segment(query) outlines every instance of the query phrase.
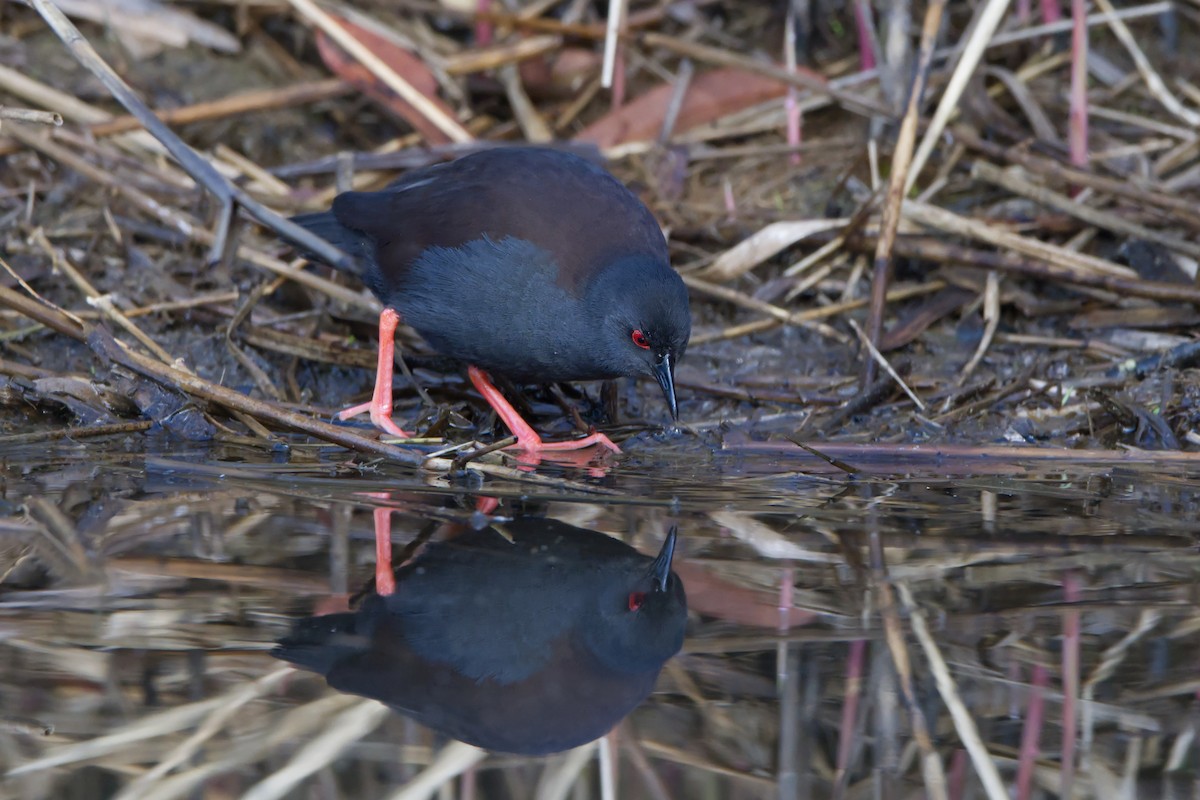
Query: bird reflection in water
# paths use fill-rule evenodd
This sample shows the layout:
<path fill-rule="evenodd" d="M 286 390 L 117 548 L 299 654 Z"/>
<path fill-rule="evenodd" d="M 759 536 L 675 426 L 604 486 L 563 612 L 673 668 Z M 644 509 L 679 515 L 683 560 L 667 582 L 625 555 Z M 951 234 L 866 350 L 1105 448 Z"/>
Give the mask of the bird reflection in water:
<path fill-rule="evenodd" d="M 369 593 L 354 612 L 304 618 L 272 652 L 275 656 L 322 675 L 332 688 L 380 701 L 442 734 L 491 751 L 535 755 L 567 750 L 601 737 L 650 695 L 663 664 L 682 647 L 687 614 L 684 586 L 670 569 L 677 536 L 673 527 L 657 556 L 652 558 L 607 535 L 545 518 L 520 517 L 501 525 L 466 531 L 454 539 L 426 542 L 395 573 L 394 593 Z"/>

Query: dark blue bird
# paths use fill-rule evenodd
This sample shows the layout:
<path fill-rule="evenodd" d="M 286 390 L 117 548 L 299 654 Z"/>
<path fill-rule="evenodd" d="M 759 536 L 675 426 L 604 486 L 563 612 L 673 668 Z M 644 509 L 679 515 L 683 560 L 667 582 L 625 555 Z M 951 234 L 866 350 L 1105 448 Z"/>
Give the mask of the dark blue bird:
<path fill-rule="evenodd" d="M 373 401 L 342 412 L 343 418 L 366 411 L 381 430 L 399 436 L 407 435 L 390 419 L 394 332 L 401 319 L 410 325 L 438 352 L 466 364 L 473 383 L 517 437 L 517 447 L 530 452 L 600 445 L 619 450 L 603 433 L 572 442 L 544 443 L 490 382 L 489 372 L 519 383 L 545 383 L 649 375 L 658 381 L 673 417 L 678 415 L 673 373 L 691 335 L 687 288 L 669 264 L 665 239 L 652 213 L 623 185 L 602 168 L 572 154 L 544 147 L 491 148 L 451 162 L 410 172 L 382 191 L 341 193 L 327 212 L 297 216 L 294 220 L 355 257 L 361 278 L 385 306 L 380 319 L 380 351 Z"/>
<path fill-rule="evenodd" d="M 612 537 L 549 519 L 525 517 L 494 528 L 466 532 L 453 540 L 426 543 L 413 559 L 397 570 L 394 595 L 369 594 L 357 611 L 302 619 L 271 653 L 277 657 L 324 675 L 331 688 L 379 700 L 440 733 L 494 751 L 539 755 L 569 749 L 601 737 L 649 695 L 664 663 L 682 647 L 687 614 L 683 585 L 670 568 L 677 537 L 673 528 L 658 555 L 651 559 Z"/>

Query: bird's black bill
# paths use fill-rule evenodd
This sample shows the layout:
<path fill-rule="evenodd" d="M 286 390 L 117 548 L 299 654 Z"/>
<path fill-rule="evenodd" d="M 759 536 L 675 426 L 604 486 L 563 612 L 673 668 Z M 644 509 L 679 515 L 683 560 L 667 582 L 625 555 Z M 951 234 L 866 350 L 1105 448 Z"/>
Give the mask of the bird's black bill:
<path fill-rule="evenodd" d="M 678 409 L 674 384 L 673 367 L 669 352 L 663 358 L 653 369 L 654 376 L 662 390 L 670 411 L 673 420 L 678 420 Z"/>
<path fill-rule="evenodd" d="M 651 571 L 658 591 L 666 591 L 667 581 L 671 570 L 673 555 L 676 546 L 677 526 L 673 525 L 670 530 L 658 555 L 652 564 Z"/>

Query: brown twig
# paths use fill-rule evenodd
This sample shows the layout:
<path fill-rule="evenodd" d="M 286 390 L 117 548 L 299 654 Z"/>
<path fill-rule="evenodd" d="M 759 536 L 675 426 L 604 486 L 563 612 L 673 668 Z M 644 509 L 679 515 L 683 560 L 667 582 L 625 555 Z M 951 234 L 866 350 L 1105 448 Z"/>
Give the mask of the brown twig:
<path fill-rule="evenodd" d="M 105 332 L 71 319 L 58 310 L 38 302 L 0 285 L 0 304 L 11 308 L 57 332 L 88 344 L 100 356 L 185 393 L 265 421 L 276 423 L 351 449 L 387 458 L 398 463 L 419 467 L 423 461 L 423 455 L 361 436 L 348 429 L 335 426 L 254 399 L 189 373 L 127 349 Z"/>
<path fill-rule="evenodd" d="M 901 210 L 905 195 L 925 90 L 928 80 L 934 46 L 944 10 L 946 0 L 935 0 L 927 6 L 922 33 L 918 64 L 910 87 L 908 105 L 901 124 L 893 156 L 890 181 L 883 201 L 882 216 L 874 259 L 871 300 L 866 333 L 866 341 L 870 349 L 876 350 L 882 335 L 888 286 L 890 280 L 892 260 L 892 248 L 902 215 Z M 876 359 L 868 358 L 864 366 L 863 386 L 869 385 L 875 378 Z"/>
<path fill-rule="evenodd" d="M 62 116 L 58 113 L 37 110 L 14 108 L 0 105 L 0 121 L 7 120 L 28 123 L 49 125 L 57 127 L 63 124 Z"/>
<path fill-rule="evenodd" d="M 228 208 L 239 206 L 258 222 L 326 263 L 349 270 L 352 264 L 346 255 L 322 238 L 280 216 L 225 180 L 210 163 L 193 150 L 162 122 L 103 59 L 64 14 L 49 0 L 29 0 L 33 6 L 79 62 L 97 77 L 105 87 L 171 154 L 190 175 L 212 193 Z"/>

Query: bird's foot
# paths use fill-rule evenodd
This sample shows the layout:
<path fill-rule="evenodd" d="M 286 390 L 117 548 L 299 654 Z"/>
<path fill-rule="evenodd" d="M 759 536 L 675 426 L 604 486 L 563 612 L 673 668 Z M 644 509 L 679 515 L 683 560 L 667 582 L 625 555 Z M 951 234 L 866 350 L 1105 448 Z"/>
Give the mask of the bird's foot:
<path fill-rule="evenodd" d="M 515 449 L 531 455 L 543 452 L 556 452 L 580 450 L 596 446 L 604 447 L 614 453 L 620 454 L 622 450 L 603 433 L 593 433 L 585 437 L 574 440 L 559 442 L 544 442 L 541 437 L 535 434 L 522 437 L 518 435 L 518 441 L 508 449 Z"/>
<path fill-rule="evenodd" d="M 373 424 L 384 433 L 400 438 L 411 438 L 412 434 L 405 432 L 391 420 L 392 411 L 390 407 L 381 407 L 373 400 L 366 403 L 344 409 L 336 415 L 338 420 L 344 421 L 367 412 Z"/>
<path fill-rule="evenodd" d="M 380 313 L 379 328 L 379 345 L 375 387 L 371 401 L 345 409 L 336 415 L 338 419 L 343 421 L 366 412 L 375 426 L 386 434 L 403 439 L 411 438 L 411 435 L 400 428 L 392 421 L 392 390 L 395 330 L 400 323 L 399 313 L 388 306 Z"/>

